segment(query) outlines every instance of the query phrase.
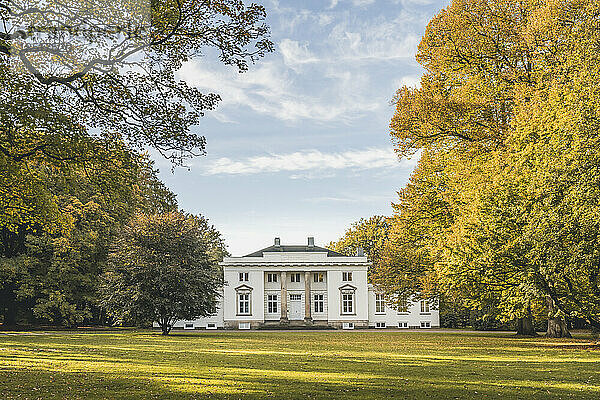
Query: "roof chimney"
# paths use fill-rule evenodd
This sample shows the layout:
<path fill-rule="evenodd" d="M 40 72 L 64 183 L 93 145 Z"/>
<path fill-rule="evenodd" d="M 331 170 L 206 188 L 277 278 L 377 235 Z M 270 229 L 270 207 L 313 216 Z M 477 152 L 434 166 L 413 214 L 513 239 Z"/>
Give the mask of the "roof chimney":
<path fill-rule="evenodd" d="M 314 237 L 308 237 L 308 247 L 313 247 L 315 246 L 314 241 Z"/>
<path fill-rule="evenodd" d="M 357 256 L 361 257 L 364 256 L 364 251 L 362 247 L 358 247 L 357 252 Z"/>
<path fill-rule="evenodd" d="M 280 245 L 280 238 L 278 237 L 277 236 L 274 240 L 274 245 L 277 247 L 281 246 Z"/>

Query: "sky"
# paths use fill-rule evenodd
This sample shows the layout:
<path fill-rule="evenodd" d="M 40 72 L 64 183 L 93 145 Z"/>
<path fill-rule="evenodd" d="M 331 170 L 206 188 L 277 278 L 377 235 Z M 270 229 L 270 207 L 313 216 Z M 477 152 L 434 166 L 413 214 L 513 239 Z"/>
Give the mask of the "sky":
<path fill-rule="evenodd" d="M 189 161 L 186 168 L 172 169 L 166 160 L 156 158 L 162 180 L 177 196 L 180 209 L 207 217 L 222 234 L 232 255 L 240 256 L 272 244 L 275 237 L 280 237 L 282 244 L 304 244 L 312 235 L 319 246 L 340 238 L 354 221 L 376 215 L 392 215 L 391 203 L 397 199 L 397 191 L 405 185 L 416 164 L 416 159 L 398 159 L 394 153 L 389 133 L 389 123 L 394 111 L 392 100 L 397 89 L 403 85 L 417 86 L 423 71 L 415 59 L 418 44 L 430 19 L 448 4 L 448 0 L 378 0 L 285 1 L 263 0 L 275 50 L 242 74 L 207 55 L 186 63 L 179 72 L 180 78 L 204 91 L 219 93 L 223 100 L 216 110 L 208 113 L 193 131 L 207 138 L 207 155 Z"/>

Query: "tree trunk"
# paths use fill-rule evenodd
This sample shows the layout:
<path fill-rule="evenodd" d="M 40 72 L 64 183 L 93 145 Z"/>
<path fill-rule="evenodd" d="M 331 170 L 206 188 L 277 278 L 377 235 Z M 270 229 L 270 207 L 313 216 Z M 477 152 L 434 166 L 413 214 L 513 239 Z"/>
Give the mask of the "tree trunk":
<path fill-rule="evenodd" d="M 3 329 L 6 329 L 10 327 L 15 327 L 17 324 L 17 304 L 15 296 L 11 286 L 6 292 L 1 295 L 5 298 L 4 303 L 5 310 L 3 314 Z"/>
<path fill-rule="evenodd" d="M 527 312 L 525 316 L 517 320 L 517 335 L 530 336 L 537 336 L 533 323 L 533 320 L 530 305 L 528 301 L 526 310 Z"/>
<path fill-rule="evenodd" d="M 518 335 L 529 336 L 537 336 L 537 333 L 535 331 L 531 315 L 526 316 L 518 319 L 517 322 L 517 333 Z"/>
<path fill-rule="evenodd" d="M 556 307 L 554 302 L 550 296 L 547 296 L 546 299 L 548 311 L 548 325 L 546 335 L 546 337 L 551 338 L 570 338 L 572 337 L 569 331 L 564 318 Z"/>
<path fill-rule="evenodd" d="M 159 319 L 159 324 L 161 328 L 162 332 L 162 335 L 168 335 L 172 327 L 171 326 L 169 323 L 169 319 L 167 318 L 163 318 L 165 319 Z"/>

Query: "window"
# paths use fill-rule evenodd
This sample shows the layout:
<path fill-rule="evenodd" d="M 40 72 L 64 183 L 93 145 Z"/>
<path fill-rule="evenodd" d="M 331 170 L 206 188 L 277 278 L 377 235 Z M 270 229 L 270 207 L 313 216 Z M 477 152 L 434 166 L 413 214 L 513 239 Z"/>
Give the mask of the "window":
<path fill-rule="evenodd" d="M 342 280 L 346 282 L 351 281 L 352 281 L 352 272 L 343 272 L 342 275 Z"/>
<path fill-rule="evenodd" d="M 375 296 L 375 313 L 376 313 L 380 314 L 385 313 L 385 304 L 384 295 L 382 294 L 376 293 Z"/>
<path fill-rule="evenodd" d="M 300 278 L 301 274 L 299 273 L 292 273 L 290 276 L 291 282 L 295 282 L 299 283 L 300 282 Z"/>
<path fill-rule="evenodd" d="M 322 273 L 315 273 L 314 276 L 314 282 L 316 283 L 320 282 L 324 282 L 324 274 Z"/>
<path fill-rule="evenodd" d="M 213 330 L 217 329 L 216 323 L 208 323 L 206 329 L 211 330 Z"/>
<path fill-rule="evenodd" d="M 278 295 L 276 294 L 271 294 L 267 295 L 267 312 L 270 313 L 277 313 L 278 311 Z"/>
<path fill-rule="evenodd" d="M 386 328 L 386 322 L 376 322 L 376 323 L 375 327 L 378 328 Z"/>
<path fill-rule="evenodd" d="M 192 323 L 185 323 L 184 325 L 184 329 L 194 329 L 194 324 Z"/>
<path fill-rule="evenodd" d="M 354 329 L 354 323 L 350 322 L 344 322 L 342 325 L 342 329 Z"/>
<path fill-rule="evenodd" d="M 295 301 L 300 301 L 301 299 L 301 294 L 290 294 L 290 300 Z"/>
<path fill-rule="evenodd" d="M 268 273 L 267 276 L 267 282 L 276 282 L 278 281 L 278 277 L 276 273 Z"/>
<path fill-rule="evenodd" d="M 430 328 L 431 326 L 431 325 L 430 321 L 421 321 L 420 324 L 421 328 Z"/>
<path fill-rule="evenodd" d="M 248 278 L 248 272 L 240 272 L 239 275 L 239 281 L 246 281 L 250 280 Z"/>
<path fill-rule="evenodd" d="M 430 310 L 428 301 L 425 300 L 421 300 L 420 305 L 421 309 L 421 313 L 423 314 L 430 313 Z"/>
<path fill-rule="evenodd" d="M 353 314 L 354 312 L 354 291 L 353 291 L 346 290 L 342 291 L 342 314 Z"/>
<path fill-rule="evenodd" d="M 407 329 L 408 327 L 408 322 L 404 321 L 400 321 L 402 322 L 398 322 L 398 328 Z"/>
<path fill-rule="evenodd" d="M 244 330 L 250 329 L 250 322 L 240 322 L 238 326 L 239 329 Z"/>
<path fill-rule="evenodd" d="M 401 304 L 398 308 L 398 314 L 408 314 L 409 304 L 405 302 L 406 303 Z"/>
<path fill-rule="evenodd" d="M 324 295 L 322 294 L 314 294 L 314 312 L 317 313 L 323 313 L 324 311 Z"/>
<path fill-rule="evenodd" d="M 250 315 L 250 293 L 248 292 L 238 292 L 238 315 Z"/>

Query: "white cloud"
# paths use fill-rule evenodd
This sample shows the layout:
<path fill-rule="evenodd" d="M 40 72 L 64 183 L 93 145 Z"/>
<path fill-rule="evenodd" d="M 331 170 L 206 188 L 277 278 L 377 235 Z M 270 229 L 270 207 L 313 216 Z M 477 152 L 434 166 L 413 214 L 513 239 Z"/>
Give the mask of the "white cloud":
<path fill-rule="evenodd" d="M 308 49 L 308 42 L 300 43 L 296 41 L 288 39 L 283 39 L 279 44 L 280 51 L 283 57 L 283 61 L 288 67 L 295 68 L 298 64 L 311 63 L 317 62 L 320 60 L 312 54 Z"/>
<path fill-rule="evenodd" d="M 272 61 L 262 63 L 244 74 L 218 67 L 212 68 L 197 61 L 185 63 L 179 72 L 181 78 L 190 84 L 206 91 L 213 91 L 221 95 L 222 101 L 218 110 L 221 114 L 216 117 L 221 120 L 231 122 L 236 121 L 233 113 L 226 111 L 228 107 L 233 110 L 240 106 L 246 106 L 259 113 L 266 114 L 284 121 L 294 121 L 305 119 L 324 122 L 329 121 L 339 121 L 347 124 L 353 119 L 375 110 L 386 104 L 379 104 L 376 99 L 371 99 L 361 95 L 369 82 L 356 71 L 341 72 L 334 68 L 321 69 L 317 78 L 322 84 L 316 90 L 303 93 L 296 81 L 297 75 L 283 65 Z M 298 57 L 298 53 L 293 54 L 287 57 Z"/>
<path fill-rule="evenodd" d="M 204 174 L 208 175 L 227 174 L 251 174 L 281 172 L 339 169 L 358 169 L 391 168 L 401 166 L 412 167 L 416 161 L 412 160 L 405 160 L 399 161 L 393 150 L 388 148 L 371 148 L 364 150 L 354 150 L 336 153 L 324 153 L 318 150 L 305 151 L 283 154 L 273 154 L 265 156 L 257 156 L 239 160 L 233 160 L 229 158 L 220 158 L 209 164 Z"/>
<path fill-rule="evenodd" d="M 394 86 L 395 88 L 399 88 L 405 86 L 409 87 L 420 88 L 421 84 L 421 76 L 411 75 L 407 75 L 409 76 L 404 76 L 394 82 Z"/>

